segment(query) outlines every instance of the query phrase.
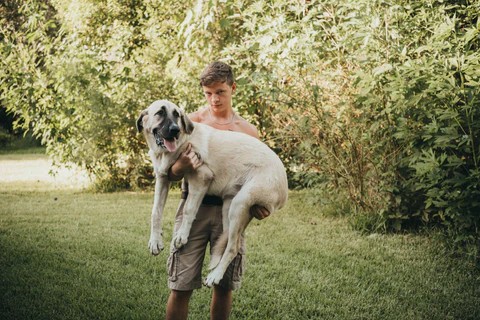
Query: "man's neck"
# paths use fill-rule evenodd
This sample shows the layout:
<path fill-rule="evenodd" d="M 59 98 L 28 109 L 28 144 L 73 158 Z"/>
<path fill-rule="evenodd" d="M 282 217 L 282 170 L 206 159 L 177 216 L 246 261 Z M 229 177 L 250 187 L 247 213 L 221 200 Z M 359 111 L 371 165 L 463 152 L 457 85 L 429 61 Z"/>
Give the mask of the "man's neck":
<path fill-rule="evenodd" d="M 214 123 L 219 124 L 227 124 L 232 123 L 235 117 L 235 113 L 234 110 L 230 107 L 223 110 L 216 110 L 208 106 L 208 112 L 211 119 Z"/>

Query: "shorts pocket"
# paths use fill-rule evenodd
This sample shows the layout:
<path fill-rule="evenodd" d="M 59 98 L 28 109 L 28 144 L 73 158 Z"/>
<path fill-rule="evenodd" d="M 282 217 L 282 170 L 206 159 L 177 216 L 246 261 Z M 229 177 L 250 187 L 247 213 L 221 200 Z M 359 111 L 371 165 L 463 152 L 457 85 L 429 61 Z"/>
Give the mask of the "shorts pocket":
<path fill-rule="evenodd" d="M 178 250 L 172 251 L 167 261 L 167 266 L 169 281 L 175 282 L 178 278 L 178 265 L 179 261 L 178 256 Z"/>

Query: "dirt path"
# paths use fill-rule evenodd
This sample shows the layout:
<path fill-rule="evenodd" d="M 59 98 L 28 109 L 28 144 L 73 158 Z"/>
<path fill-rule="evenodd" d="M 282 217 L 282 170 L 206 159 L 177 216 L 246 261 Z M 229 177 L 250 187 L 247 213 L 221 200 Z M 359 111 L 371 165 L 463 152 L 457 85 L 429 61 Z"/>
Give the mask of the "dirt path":
<path fill-rule="evenodd" d="M 81 188 L 89 185 L 90 181 L 86 173 L 76 169 L 61 167 L 63 168 L 52 168 L 52 162 L 47 156 L 41 155 L 2 155 L 0 158 L 0 184 L 19 183 L 39 183 L 62 187 L 68 187 Z M 51 171 L 55 172 L 54 176 Z"/>

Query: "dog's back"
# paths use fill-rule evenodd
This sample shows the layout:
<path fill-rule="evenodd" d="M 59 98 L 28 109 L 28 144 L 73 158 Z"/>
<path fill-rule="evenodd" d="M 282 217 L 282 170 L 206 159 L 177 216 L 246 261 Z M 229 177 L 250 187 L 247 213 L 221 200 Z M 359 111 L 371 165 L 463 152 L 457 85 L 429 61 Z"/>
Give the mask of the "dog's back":
<path fill-rule="evenodd" d="M 214 178 L 207 193 L 225 198 L 233 198 L 239 190 L 249 185 L 253 194 L 251 201 L 255 204 L 266 207 L 271 212 L 278 210 L 285 204 L 288 194 L 287 178 L 284 166 L 278 156 L 264 143 L 244 133 L 218 130 L 196 122 L 195 128 L 189 139 L 193 147 L 202 146 L 194 150 L 204 159 L 204 164 L 212 170 Z"/>

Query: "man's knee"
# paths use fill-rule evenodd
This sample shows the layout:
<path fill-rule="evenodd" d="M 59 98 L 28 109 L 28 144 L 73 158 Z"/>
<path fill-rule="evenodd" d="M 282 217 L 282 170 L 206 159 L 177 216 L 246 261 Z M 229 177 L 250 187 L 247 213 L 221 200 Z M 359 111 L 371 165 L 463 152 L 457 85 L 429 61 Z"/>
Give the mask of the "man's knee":
<path fill-rule="evenodd" d="M 193 292 L 193 290 L 184 291 L 176 290 L 171 290 L 170 297 L 176 301 L 188 301 L 190 298 Z"/>
<path fill-rule="evenodd" d="M 190 298 L 192 294 L 192 291 L 185 291 L 171 290 L 169 298 L 167 303 L 166 312 L 166 319 L 169 320 L 188 319 L 188 307 Z"/>
<path fill-rule="evenodd" d="M 222 296 L 227 296 L 232 294 L 232 289 L 230 288 L 226 288 L 219 285 L 214 285 L 213 288 L 213 293 Z"/>

